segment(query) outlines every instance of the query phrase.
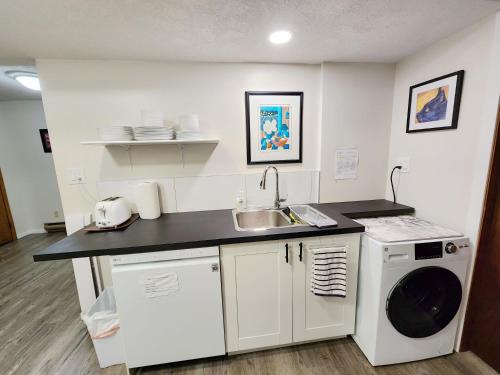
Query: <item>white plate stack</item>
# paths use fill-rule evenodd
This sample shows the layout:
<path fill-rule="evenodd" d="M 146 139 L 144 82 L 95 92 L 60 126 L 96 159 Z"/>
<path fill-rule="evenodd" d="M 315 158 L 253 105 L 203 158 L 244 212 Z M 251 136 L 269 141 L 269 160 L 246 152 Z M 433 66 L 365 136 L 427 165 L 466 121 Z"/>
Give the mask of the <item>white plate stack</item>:
<path fill-rule="evenodd" d="M 179 122 L 180 128 L 178 132 L 177 130 L 176 137 L 179 140 L 193 140 L 202 138 L 201 133 L 199 127 L 199 120 L 198 115 L 191 114 L 189 115 L 183 115 L 179 117 Z"/>
<path fill-rule="evenodd" d="M 164 116 L 163 112 L 159 111 L 143 110 L 141 112 L 142 125 L 145 127 L 163 127 L 164 125 Z"/>
<path fill-rule="evenodd" d="M 146 126 L 141 127 L 134 127 L 134 138 L 139 141 L 156 140 L 170 140 L 174 139 L 174 130 L 172 127 L 168 127 L 160 126 L 162 127 Z"/>
<path fill-rule="evenodd" d="M 173 127 L 168 127 L 164 126 L 164 116 L 163 112 L 159 111 L 145 110 L 141 111 L 142 126 L 136 127 L 134 129 L 134 138 L 139 141 L 160 140 L 169 140 L 174 139 L 175 134 Z"/>
<path fill-rule="evenodd" d="M 131 126 L 108 126 L 106 127 L 102 127 L 98 129 L 99 135 L 101 140 L 108 141 L 128 141 L 133 139 L 134 135 L 133 130 Z"/>

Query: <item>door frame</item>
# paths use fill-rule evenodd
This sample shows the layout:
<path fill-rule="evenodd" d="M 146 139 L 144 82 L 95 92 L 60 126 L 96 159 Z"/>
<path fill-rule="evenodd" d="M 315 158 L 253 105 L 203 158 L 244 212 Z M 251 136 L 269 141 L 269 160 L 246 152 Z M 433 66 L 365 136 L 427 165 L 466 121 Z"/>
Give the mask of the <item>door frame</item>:
<path fill-rule="evenodd" d="M 477 283 L 478 272 L 478 268 L 481 262 L 480 254 L 485 251 L 485 243 L 488 239 L 491 228 L 488 224 L 491 220 L 495 209 L 494 204 L 496 199 L 495 194 L 495 189 L 493 185 L 500 172 L 500 98 L 499 101 L 496 120 L 496 126 L 494 134 L 487 181 L 483 210 L 480 227 L 479 236 L 475 258 L 475 262 L 473 266 L 472 279 L 470 286 L 470 294 L 475 292 L 474 284 Z M 470 340 L 473 334 L 474 316 L 477 311 L 477 306 L 475 306 L 477 300 L 476 296 L 470 295 L 468 301 L 465 314 L 463 333 L 460 345 L 460 351 L 465 351 L 472 350 Z"/>
<path fill-rule="evenodd" d="M 1 195 L 3 198 L 3 203 L 5 207 L 7 212 L 7 216 L 9 224 L 11 235 L 14 241 L 15 240 L 17 239 L 17 236 L 13 219 L 8 199 L 7 194 L 5 187 L 1 169 L 0 170 L 0 189 Z"/>

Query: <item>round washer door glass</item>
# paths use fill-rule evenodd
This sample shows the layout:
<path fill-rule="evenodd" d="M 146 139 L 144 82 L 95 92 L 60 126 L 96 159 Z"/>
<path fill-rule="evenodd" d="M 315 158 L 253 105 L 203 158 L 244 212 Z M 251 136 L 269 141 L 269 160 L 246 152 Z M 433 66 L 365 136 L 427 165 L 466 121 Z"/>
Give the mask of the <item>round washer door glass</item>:
<path fill-rule="evenodd" d="M 393 288 L 388 296 L 386 308 L 388 318 L 397 331 L 406 336 L 414 338 L 428 337 L 438 332 L 449 324 L 459 309 L 462 297 L 462 289 L 460 281 L 454 273 L 444 268 L 438 267 L 423 267 L 409 273 L 400 280 Z"/>

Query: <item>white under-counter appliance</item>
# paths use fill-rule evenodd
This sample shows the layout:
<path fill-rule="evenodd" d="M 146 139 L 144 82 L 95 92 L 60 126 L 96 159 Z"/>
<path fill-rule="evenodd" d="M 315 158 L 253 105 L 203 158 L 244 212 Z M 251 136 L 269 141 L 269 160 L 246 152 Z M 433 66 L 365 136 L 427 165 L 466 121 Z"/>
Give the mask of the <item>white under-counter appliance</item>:
<path fill-rule="evenodd" d="M 219 255 L 219 247 L 200 248 L 111 256 L 113 282 L 122 334 L 127 366 L 132 368 L 199 358 L 224 355 L 225 348 Z"/>
<path fill-rule="evenodd" d="M 354 339 L 372 365 L 384 365 L 419 360 L 447 354 L 453 351 L 460 309 L 462 305 L 467 271 L 471 251 L 469 240 L 456 232 L 410 216 L 392 217 L 356 220 L 365 225 L 366 231 L 361 241 L 356 324 Z"/>

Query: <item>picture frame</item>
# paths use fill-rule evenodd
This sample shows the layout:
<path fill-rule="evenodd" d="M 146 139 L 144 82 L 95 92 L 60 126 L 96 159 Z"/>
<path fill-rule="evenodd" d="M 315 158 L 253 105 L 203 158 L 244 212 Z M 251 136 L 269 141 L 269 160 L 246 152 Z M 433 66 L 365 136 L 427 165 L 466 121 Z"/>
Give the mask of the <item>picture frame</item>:
<path fill-rule="evenodd" d="M 247 165 L 265 164 L 302 163 L 303 107 L 304 93 L 300 91 L 245 91 L 246 133 Z"/>
<path fill-rule="evenodd" d="M 48 131 L 48 129 L 39 129 L 39 131 L 43 148 L 45 154 L 46 153 L 52 153 L 50 139 Z"/>
<path fill-rule="evenodd" d="M 409 97 L 406 129 L 406 133 L 410 133 L 431 131 L 457 129 L 464 75 L 465 70 L 460 70 L 411 86 L 409 90 Z"/>

